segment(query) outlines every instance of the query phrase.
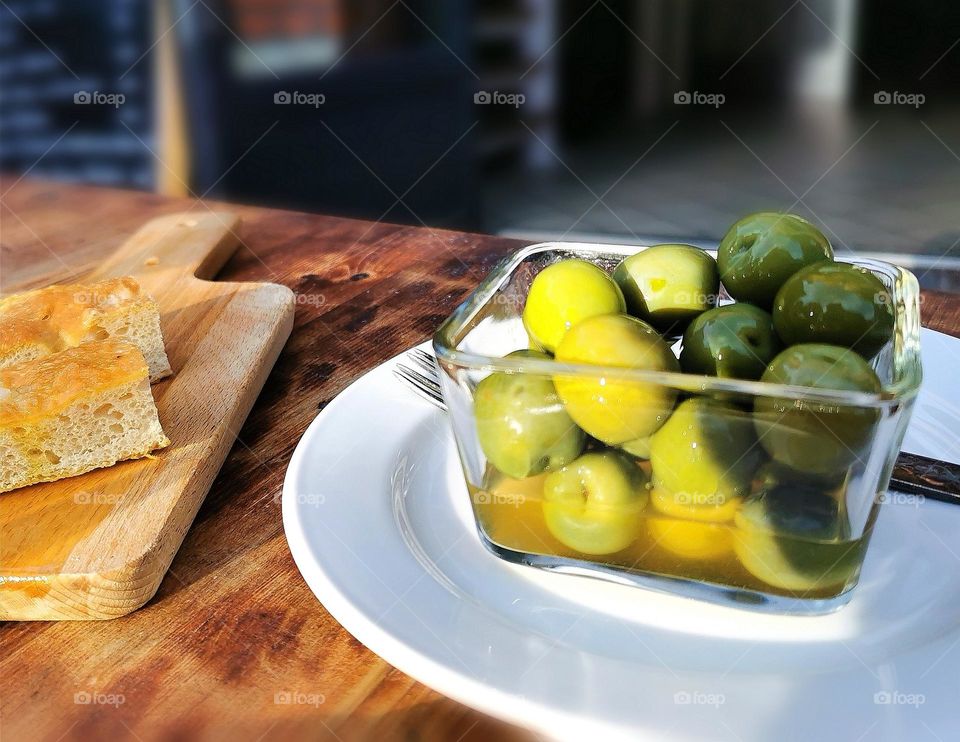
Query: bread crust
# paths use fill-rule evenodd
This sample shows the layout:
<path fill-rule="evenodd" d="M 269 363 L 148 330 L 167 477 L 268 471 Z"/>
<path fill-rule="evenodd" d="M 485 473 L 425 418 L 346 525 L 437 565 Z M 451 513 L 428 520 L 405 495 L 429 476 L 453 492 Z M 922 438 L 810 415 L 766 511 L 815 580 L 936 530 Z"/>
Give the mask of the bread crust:
<path fill-rule="evenodd" d="M 120 277 L 89 284 L 71 284 L 57 285 L 0 298 L 0 367 L 50 355 L 86 343 L 109 338 L 116 327 L 128 320 L 152 325 L 141 337 L 152 336 L 152 340 L 144 340 L 141 350 L 152 362 L 151 377 L 154 381 L 170 374 L 170 369 L 159 330 L 159 310 L 155 302 L 132 277 Z M 136 342 L 135 337 L 129 337 L 130 342 Z"/>

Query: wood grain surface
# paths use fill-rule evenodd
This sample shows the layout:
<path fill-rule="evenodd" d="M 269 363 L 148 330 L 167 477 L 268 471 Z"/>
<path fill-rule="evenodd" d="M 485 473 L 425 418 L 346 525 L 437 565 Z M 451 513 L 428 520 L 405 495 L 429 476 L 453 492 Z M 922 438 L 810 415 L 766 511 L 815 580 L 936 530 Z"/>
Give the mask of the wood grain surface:
<path fill-rule="evenodd" d="M 292 328 L 295 299 L 288 288 L 276 284 L 208 281 L 239 246 L 240 220 L 230 212 L 172 214 L 147 221 L 83 281 L 131 275 L 157 301 L 165 343 L 175 375 L 152 386 L 160 420 L 172 444 L 152 456 L 93 471 L 83 475 L 18 489 L 0 497 L 0 620 L 101 619 L 127 615 L 154 595 L 180 544 Z"/>
<path fill-rule="evenodd" d="M 279 498 L 284 472 L 297 440 L 320 409 L 361 373 L 430 335 L 435 326 L 515 243 L 487 237 L 159 197 L 151 194 L 0 179 L 0 290 L 65 280 L 94 269 L 149 218 L 184 210 L 200 215 L 227 208 L 243 218 L 242 245 L 218 274 L 218 280 L 276 282 L 296 292 L 295 328 L 155 597 L 140 610 L 110 622 L 0 623 L 0 740 L 183 739 L 370 739 L 439 740 L 527 739 L 528 735 L 489 719 L 434 692 L 383 662 L 352 638 L 318 603 L 297 572 L 283 536 Z M 282 693 L 298 693 L 305 703 L 276 703 Z"/>
<path fill-rule="evenodd" d="M 317 603 L 297 572 L 282 535 L 279 499 L 283 475 L 295 444 L 317 411 L 363 372 L 425 338 L 501 257 L 521 244 L 505 239 L 230 205 L 245 220 L 244 244 L 217 276 L 222 280 L 278 282 L 293 288 L 297 298 L 294 330 L 155 598 L 139 611 L 111 622 L 9 623 L 0 626 L 0 739 L 269 739 L 505 740 L 529 738 L 529 734 L 500 724 L 441 696 L 394 669 L 360 645 Z M 0 240 L 0 289 L 15 283 L 48 283 L 94 267 L 146 219 L 165 213 L 225 208 L 152 195 L 9 179 L 3 186 Z M 923 311 L 926 325 L 955 335 L 960 327 L 960 297 L 925 293 Z M 291 705 L 274 702 L 285 691 L 315 702 Z"/>

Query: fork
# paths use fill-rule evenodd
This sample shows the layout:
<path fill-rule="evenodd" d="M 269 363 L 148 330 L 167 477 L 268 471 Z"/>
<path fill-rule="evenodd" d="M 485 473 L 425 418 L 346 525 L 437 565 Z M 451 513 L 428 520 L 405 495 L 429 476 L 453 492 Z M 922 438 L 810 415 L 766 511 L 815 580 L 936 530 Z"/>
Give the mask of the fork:
<path fill-rule="evenodd" d="M 901 451 L 898 457 L 891 476 L 891 488 L 897 492 L 956 504 L 960 504 L 960 466 L 947 462 Z M 420 397 L 446 412 L 439 381 L 439 370 L 435 357 L 421 348 L 415 348 L 404 355 L 411 365 L 398 362 L 393 371 L 394 376 Z"/>
<path fill-rule="evenodd" d="M 439 380 L 439 369 L 434 356 L 421 348 L 416 348 L 406 352 L 405 357 L 414 365 L 410 366 L 398 362 L 393 371 L 393 375 L 419 396 L 445 412 L 447 408 L 443 400 Z"/>

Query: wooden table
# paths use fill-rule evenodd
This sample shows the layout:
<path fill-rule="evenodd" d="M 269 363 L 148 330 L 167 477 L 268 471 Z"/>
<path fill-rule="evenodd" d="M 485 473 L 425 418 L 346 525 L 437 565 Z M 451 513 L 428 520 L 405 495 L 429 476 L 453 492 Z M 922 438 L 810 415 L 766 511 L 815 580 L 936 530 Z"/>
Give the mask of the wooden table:
<path fill-rule="evenodd" d="M 425 338 L 501 257 L 521 244 L 507 239 L 231 205 L 245 219 L 244 244 L 219 276 L 231 280 L 269 280 L 287 284 L 298 296 L 294 331 L 156 597 L 135 614 L 109 622 L 13 623 L 0 626 L 0 740 L 128 738 L 357 739 L 480 740 L 494 736 L 508 740 L 527 736 L 439 695 L 396 670 L 360 645 L 317 602 L 296 570 L 282 532 L 279 499 L 283 476 L 294 446 L 319 409 L 362 373 Z M 44 284 L 82 275 L 149 218 L 174 211 L 224 207 L 145 194 L 6 178 L 1 180 L 0 291 Z M 956 334 L 960 331 L 960 296 L 925 293 L 923 311 L 927 326 Z M 286 690 L 323 698 L 322 704 L 293 706 L 274 703 L 275 694 Z M 113 695 L 116 705 L 75 703 L 75 693 Z"/>

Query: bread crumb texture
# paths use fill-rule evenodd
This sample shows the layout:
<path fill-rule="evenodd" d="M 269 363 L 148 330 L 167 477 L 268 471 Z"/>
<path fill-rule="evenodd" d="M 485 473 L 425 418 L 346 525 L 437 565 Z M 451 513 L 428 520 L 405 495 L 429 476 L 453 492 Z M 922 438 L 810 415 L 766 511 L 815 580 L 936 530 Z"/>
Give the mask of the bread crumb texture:
<path fill-rule="evenodd" d="M 38 482 L 54 480 L 111 465 L 121 460 L 140 457 L 169 444 L 160 424 L 149 384 L 147 364 L 136 346 L 120 341 L 108 340 L 89 343 L 51 355 L 0 369 L 0 492 Z"/>

